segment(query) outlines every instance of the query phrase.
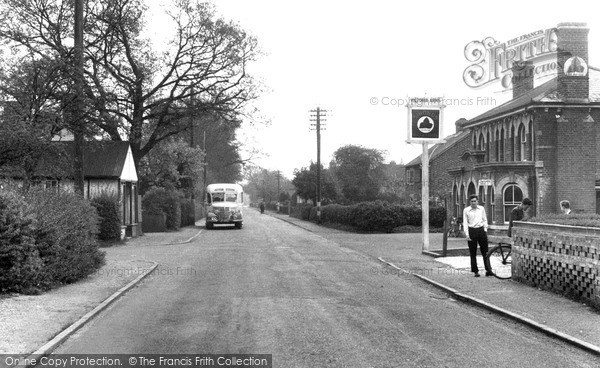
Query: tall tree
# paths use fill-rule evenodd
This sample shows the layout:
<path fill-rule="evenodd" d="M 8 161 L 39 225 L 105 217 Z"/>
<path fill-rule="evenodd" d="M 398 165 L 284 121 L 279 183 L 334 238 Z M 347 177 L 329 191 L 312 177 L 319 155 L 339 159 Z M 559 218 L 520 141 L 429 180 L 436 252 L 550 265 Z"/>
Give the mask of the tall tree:
<path fill-rule="evenodd" d="M 199 116 L 208 113 L 215 113 L 229 121 L 238 120 L 244 116 L 246 104 L 257 96 L 257 84 L 246 72 L 246 66 L 258 56 L 257 42 L 237 25 L 217 18 L 211 5 L 194 0 L 173 0 L 171 10 L 167 14 L 170 24 L 164 24 L 161 28 L 174 30 L 165 50 L 153 50 L 153 42 L 146 36 L 148 8 L 143 0 L 89 0 L 85 12 L 84 42 L 85 74 L 84 96 L 86 103 L 86 120 L 97 126 L 112 140 L 129 139 L 136 164 L 160 142 L 188 128 L 187 119 L 191 114 Z M 73 8 L 71 0 L 4 0 L 5 5 L 0 11 L 0 36 L 15 52 L 17 56 L 27 55 L 38 60 L 54 60 L 72 65 L 73 51 L 66 40 L 73 37 Z M 5 57 L 4 63 L 12 61 Z"/>
<path fill-rule="evenodd" d="M 379 193 L 385 179 L 385 173 L 382 167 L 384 160 L 384 154 L 381 150 L 371 149 L 356 145 L 348 145 L 338 149 L 334 153 L 334 159 L 330 166 L 340 187 L 345 200 L 352 202 L 375 200 Z"/>
<path fill-rule="evenodd" d="M 191 193 L 194 189 L 191 184 L 197 187 L 203 172 L 203 151 L 199 148 L 190 146 L 187 142 L 177 138 L 171 139 L 162 141 L 159 145 L 141 160 L 141 164 L 139 170 L 141 193 L 145 193 L 151 186 L 160 187 L 172 190 L 173 189 Z"/>
<path fill-rule="evenodd" d="M 35 169 L 41 158 L 50 154 L 58 154 L 59 147 L 50 143 L 51 137 L 64 127 L 63 113 L 68 101 L 67 97 L 70 92 L 64 89 L 65 85 L 65 75 L 62 65 L 51 60 L 26 60 L 21 63 L 13 66 L 4 66 L 0 71 L 0 98 L 2 106 L 2 113 L 0 117 L 0 166 L 9 171 L 14 175 L 23 177 L 27 183 L 31 180 Z"/>
<path fill-rule="evenodd" d="M 317 188 L 317 164 L 312 161 L 308 168 L 305 167 L 295 171 L 292 183 L 296 189 L 296 192 L 299 197 L 305 199 L 309 199 L 316 203 L 317 198 L 316 186 Z M 327 204 L 336 202 L 338 197 L 336 186 L 330 170 L 328 169 L 321 168 L 321 183 L 322 187 L 321 194 L 321 199 L 323 204 Z"/>

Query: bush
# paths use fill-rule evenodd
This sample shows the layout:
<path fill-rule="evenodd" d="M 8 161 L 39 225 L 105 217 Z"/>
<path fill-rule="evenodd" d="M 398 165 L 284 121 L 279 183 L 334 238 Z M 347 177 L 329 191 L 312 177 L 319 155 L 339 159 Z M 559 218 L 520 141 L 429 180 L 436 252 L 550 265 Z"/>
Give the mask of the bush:
<path fill-rule="evenodd" d="M 195 209 L 190 199 L 180 199 L 181 215 L 181 226 L 191 226 L 195 225 Z"/>
<path fill-rule="evenodd" d="M 371 202 L 363 202 L 352 205 L 344 205 L 334 204 L 321 207 L 321 221 L 325 223 L 347 225 L 359 231 L 375 231 L 392 232 L 396 227 L 405 226 L 422 227 L 422 208 L 412 205 L 398 205 L 379 200 Z M 429 222 L 431 227 L 442 227 L 446 216 L 446 208 L 433 205 L 430 209 Z M 309 206 L 302 211 L 308 211 L 308 216 L 302 219 L 318 222 L 316 207 Z"/>
<path fill-rule="evenodd" d="M 104 253 L 99 250 L 96 237 L 98 233 L 98 216 L 95 209 L 90 202 L 74 193 L 65 192 L 55 193 L 38 190 L 31 190 L 25 196 L 28 203 L 28 209 L 34 218 L 36 247 L 44 264 L 44 277 L 52 283 L 71 283 L 89 275 L 101 267 L 104 262 Z"/>
<path fill-rule="evenodd" d="M 0 192 L 0 271 L 0 290 L 27 293 L 38 293 L 59 284 L 74 282 L 96 271 L 104 263 L 104 253 L 99 250 L 96 239 L 98 217 L 94 208 L 86 200 L 70 193 L 54 193 L 32 190 L 23 196 L 7 191 Z"/>
<path fill-rule="evenodd" d="M 100 196 L 96 197 L 91 200 L 91 204 L 95 207 L 99 218 L 99 228 L 98 239 L 105 241 L 113 241 L 121 239 L 121 223 L 119 199 L 116 195 L 113 195 L 103 192 Z"/>
<path fill-rule="evenodd" d="M 174 191 L 168 191 L 163 188 L 153 188 L 145 194 L 142 200 L 142 206 L 144 211 L 153 214 L 166 214 L 166 227 L 170 230 L 179 230 L 181 225 L 181 213 L 180 196 L 178 192 Z"/>
<path fill-rule="evenodd" d="M 299 204 L 293 207 L 292 208 L 292 212 L 290 215 L 293 217 L 308 221 L 310 217 L 310 213 L 313 206 L 309 204 Z"/>
<path fill-rule="evenodd" d="M 567 215 L 563 214 L 549 214 L 542 216 L 538 217 L 534 217 L 528 220 L 528 222 L 532 222 L 549 223 L 556 224 L 573 226 L 592 227 L 596 227 L 600 228 L 600 215 L 594 214 L 571 214 Z"/>
<path fill-rule="evenodd" d="M 47 285 L 42 275 L 43 263 L 35 246 L 33 219 L 25 214 L 23 210 L 26 205 L 24 199 L 12 192 L 0 191 L 0 291 L 11 291 L 33 293 Z"/>
<path fill-rule="evenodd" d="M 399 226 L 400 220 L 400 215 L 394 206 L 389 205 L 387 202 L 379 201 L 373 202 L 364 202 L 354 205 L 350 211 L 351 225 L 359 230 L 366 231 L 377 231 L 392 232 L 395 227 Z"/>

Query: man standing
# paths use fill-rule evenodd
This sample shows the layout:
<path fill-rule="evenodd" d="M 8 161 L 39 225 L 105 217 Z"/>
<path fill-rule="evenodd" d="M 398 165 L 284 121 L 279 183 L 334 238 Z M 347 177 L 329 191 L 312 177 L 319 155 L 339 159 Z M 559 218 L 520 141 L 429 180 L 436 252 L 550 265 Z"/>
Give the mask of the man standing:
<path fill-rule="evenodd" d="M 510 216 L 508 232 L 508 237 L 512 237 L 512 232 L 513 222 L 523 220 L 525 216 L 525 213 L 533 203 L 529 198 L 524 198 L 520 204 L 512 209 Z"/>
<path fill-rule="evenodd" d="M 463 219 L 465 226 L 470 255 L 471 265 L 471 270 L 474 274 L 475 277 L 479 277 L 479 270 L 477 264 L 477 245 L 479 244 L 480 249 L 484 262 L 484 266 L 486 270 L 486 276 L 494 276 L 487 256 L 488 250 L 488 243 L 487 232 L 488 224 L 485 209 L 481 206 L 478 205 L 478 195 L 471 195 L 469 198 L 470 205 L 463 210 Z"/>

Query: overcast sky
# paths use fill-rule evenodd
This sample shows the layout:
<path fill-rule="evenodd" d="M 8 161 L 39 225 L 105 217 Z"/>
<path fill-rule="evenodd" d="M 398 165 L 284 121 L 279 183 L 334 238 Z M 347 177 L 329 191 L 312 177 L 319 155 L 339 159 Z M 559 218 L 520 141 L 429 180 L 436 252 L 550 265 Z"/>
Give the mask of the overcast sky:
<path fill-rule="evenodd" d="M 224 18 L 235 21 L 257 38 L 265 55 L 250 68 L 250 73 L 262 80 L 268 91 L 256 104 L 271 122 L 271 126 L 245 129 L 240 137 L 261 147 L 268 156 L 256 163 L 271 170 L 279 170 L 290 179 L 294 169 L 308 166 L 311 160 L 316 162 L 316 133 L 309 131 L 309 110 L 318 106 L 329 111 L 325 130 L 322 134 L 322 162 L 327 165 L 336 149 L 347 144 L 355 144 L 387 151 L 386 160 L 406 163 L 422 153 L 422 145 L 407 144 L 407 112 L 403 102 L 406 97 L 441 96 L 454 103 L 445 108 L 443 134 L 447 136 L 455 131 L 454 122 L 461 117 L 472 118 L 508 100 L 510 96 L 498 82 L 479 89 L 469 88 L 463 81 L 463 72 L 470 64 L 463 53 L 468 42 L 492 37 L 501 43 L 538 30 L 555 27 L 559 22 L 586 22 L 589 28 L 589 64 L 600 67 L 600 21 L 592 1 L 567 2 L 563 1 L 499 1 L 486 3 L 473 1 L 334 1 L 218 0 L 215 5 Z"/>

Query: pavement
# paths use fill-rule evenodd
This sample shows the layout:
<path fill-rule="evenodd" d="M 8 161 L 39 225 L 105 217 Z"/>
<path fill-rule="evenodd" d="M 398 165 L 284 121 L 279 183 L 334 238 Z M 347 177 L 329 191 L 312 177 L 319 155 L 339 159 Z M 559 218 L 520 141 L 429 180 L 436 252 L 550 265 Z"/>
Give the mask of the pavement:
<path fill-rule="evenodd" d="M 403 277 L 415 277 L 448 293 L 451 298 L 488 310 L 595 354 L 600 355 L 600 311 L 557 294 L 539 289 L 511 280 L 501 280 L 494 277 L 474 277 L 470 271 L 469 257 L 460 254 L 465 254 L 466 239 L 454 238 L 448 239 L 448 254 L 456 256 L 444 257 L 433 257 L 437 254 L 441 254 L 442 234 L 430 234 L 430 252 L 423 252 L 421 234 L 372 234 L 362 237 L 340 230 L 332 229 L 285 215 L 268 211 L 265 213 L 329 239 L 336 240 L 345 247 L 352 248 L 348 239 L 357 239 L 365 244 L 354 249 L 367 255 L 380 264 L 382 274 Z M 121 289 L 31 355 L 31 357 L 46 355 L 88 321 L 98 314 L 152 272 L 154 266 Z M 192 242 L 204 229 L 204 223 L 201 219 L 195 226 L 183 228 L 178 232 L 148 233 L 141 237 L 129 239 L 127 245 L 140 246 L 178 244 Z M 481 269 L 483 260 L 479 259 Z"/>
<path fill-rule="evenodd" d="M 413 233 L 411 238 L 404 234 L 385 234 L 386 236 L 412 240 L 402 244 L 402 251 L 398 252 L 398 247 L 377 246 L 378 242 L 369 243 L 367 252 L 388 268 L 387 274 L 404 277 L 416 277 L 446 292 L 453 298 L 490 311 L 595 354 L 600 355 L 600 310 L 549 291 L 539 289 L 510 279 L 504 280 L 493 277 L 485 277 L 485 272 L 480 272 L 481 277 L 475 278 L 470 271 L 470 260 L 464 238 L 448 238 L 447 253 L 457 256 L 443 257 L 436 256 L 442 254 L 442 234 L 430 234 L 430 251 L 423 253 L 422 246 L 423 242 Z M 313 223 L 273 212 L 267 214 L 325 237 L 334 237 L 339 230 L 329 229 Z M 482 256 L 478 256 L 479 269 L 484 271 Z"/>

